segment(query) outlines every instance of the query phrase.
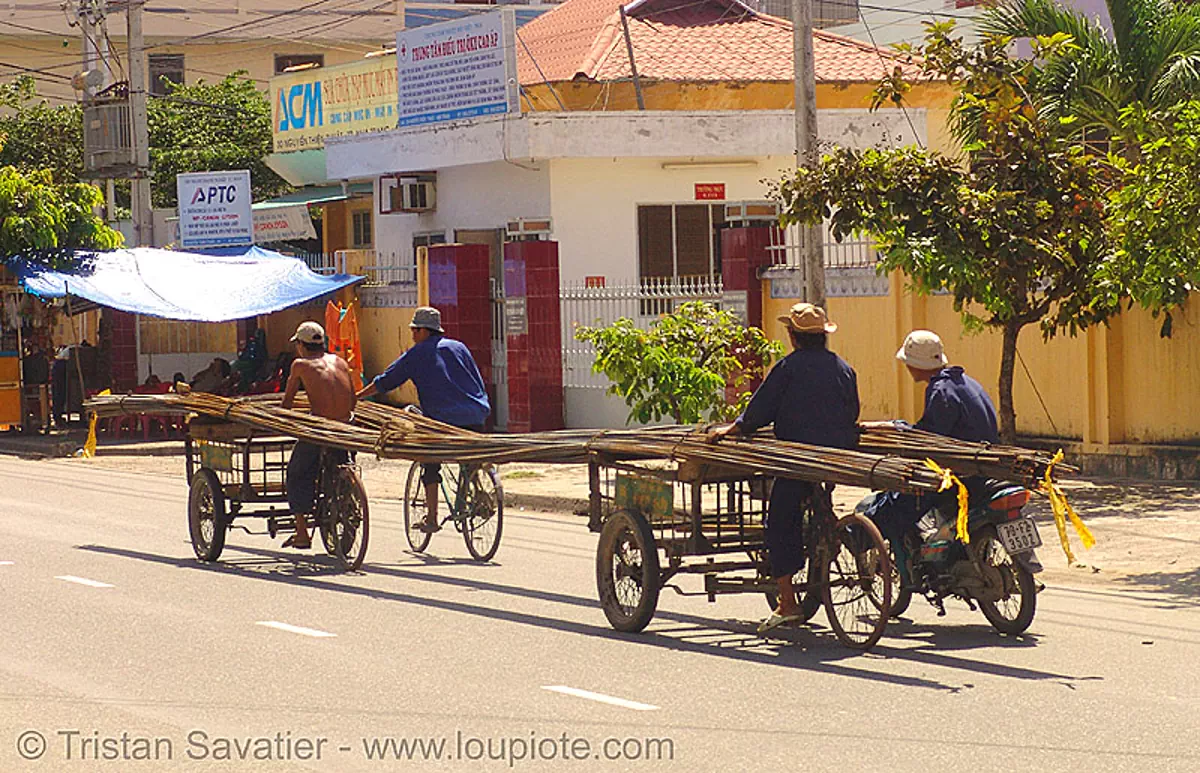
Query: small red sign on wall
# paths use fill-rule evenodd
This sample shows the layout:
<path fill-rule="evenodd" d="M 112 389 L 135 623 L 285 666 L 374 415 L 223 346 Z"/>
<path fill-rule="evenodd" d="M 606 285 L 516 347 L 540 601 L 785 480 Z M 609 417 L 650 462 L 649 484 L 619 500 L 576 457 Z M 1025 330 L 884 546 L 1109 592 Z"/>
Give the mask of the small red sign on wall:
<path fill-rule="evenodd" d="M 695 200 L 702 201 L 706 200 L 719 201 L 725 200 L 726 196 L 726 187 L 724 183 L 695 183 L 694 189 Z"/>

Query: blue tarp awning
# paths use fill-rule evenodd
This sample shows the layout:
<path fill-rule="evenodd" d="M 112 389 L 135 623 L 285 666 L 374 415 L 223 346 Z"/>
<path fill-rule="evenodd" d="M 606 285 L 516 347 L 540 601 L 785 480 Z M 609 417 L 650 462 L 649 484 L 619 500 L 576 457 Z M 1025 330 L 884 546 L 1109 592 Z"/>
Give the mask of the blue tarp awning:
<path fill-rule="evenodd" d="M 126 249 L 82 255 L 81 267 L 71 272 L 54 271 L 31 263 L 12 260 L 7 265 L 18 276 L 26 292 L 48 299 L 61 298 L 68 294 L 123 311 L 176 320 L 218 322 L 236 320 L 274 312 L 326 296 L 362 281 L 363 277 L 347 275 L 322 276 L 311 271 L 302 260 L 257 247 L 225 251 L 217 255 L 147 248 Z"/>

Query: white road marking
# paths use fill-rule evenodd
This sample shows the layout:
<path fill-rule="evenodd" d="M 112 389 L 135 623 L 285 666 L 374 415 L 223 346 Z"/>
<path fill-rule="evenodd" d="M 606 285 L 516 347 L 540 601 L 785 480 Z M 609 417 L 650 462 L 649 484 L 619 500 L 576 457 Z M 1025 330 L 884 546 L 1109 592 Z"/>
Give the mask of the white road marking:
<path fill-rule="evenodd" d="M 90 587 L 97 588 L 111 588 L 116 586 L 111 584 L 75 576 L 66 575 L 54 577 L 57 579 Z"/>
<path fill-rule="evenodd" d="M 572 687 L 558 685 L 560 686 L 543 686 L 542 689 L 563 694 L 608 704 L 639 711 L 659 710 L 659 707 L 593 692 Z"/>
<path fill-rule="evenodd" d="M 336 634 L 310 628 L 302 627 L 276 621 L 259 621 L 255 624 L 288 632 L 318 638 L 327 638 L 336 637 Z"/>

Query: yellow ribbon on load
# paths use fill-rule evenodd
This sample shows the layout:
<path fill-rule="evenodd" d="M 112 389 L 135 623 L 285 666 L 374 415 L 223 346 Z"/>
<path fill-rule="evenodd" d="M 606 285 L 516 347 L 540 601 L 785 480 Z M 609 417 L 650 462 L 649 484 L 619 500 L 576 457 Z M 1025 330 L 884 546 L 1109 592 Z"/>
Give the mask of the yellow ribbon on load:
<path fill-rule="evenodd" d="M 1069 563 L 1075 563 L 1075 558 L 1070 547 L 1066 523 L 1069 519 L 1080 538 L 1085 549 L 1089 549 L 1096 544 L 1095 538 L 1074 509 L 1061 489 L 1053 480 L 1053 468 L 1064 459 L 1064 452 L 1060 449 L 1047 466 L 1041 486 L 1042 491 L 1046 494 L 1050 502 L 1061 544 Z"/>
<path fill-rule="evenodd" d="M 926 466 L 942 478 L 938 491 L 943 492 L 957 485 L 957 498 L 958 508 L 956 529 L 958 539 L 965 544 L 969 544 L 970 539 L 968 530 L 969 514 L 969 496 L 967 488 L 957 476 L 948 468 L 942 468 L 930 458 L 923 461 Z"/>

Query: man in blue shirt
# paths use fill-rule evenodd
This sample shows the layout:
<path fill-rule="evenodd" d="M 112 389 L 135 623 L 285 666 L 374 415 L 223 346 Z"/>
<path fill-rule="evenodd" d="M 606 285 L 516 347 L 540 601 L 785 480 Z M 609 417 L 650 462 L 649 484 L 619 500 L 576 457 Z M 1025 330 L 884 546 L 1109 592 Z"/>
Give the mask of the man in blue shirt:
<path fill-rule="evenodd" d="M 770 423 L 777 439 L 853 450 L 859 444 L 857 423 L 860 407 L 856 374 L 848 364 L 827 348 L 827 334 L 837 330 L 837 325 L 829 321 L 824 310 L 809 303 L 798 303 L 792 307 L 790 315 L 778 318 L 788 326 L 795 350 L 774 366 L 761 386 L 757 389 L 745 411 L 734 424 L 715 433 L 715 440 L 736 433 L 749 435 Z M 764 538 L 772 575 L 779 587 L 779 606 L 758 629 L 760 634 L 802 617 L 792 578 L 803 568 L 805 561 L 802 504 L 813 495 L 812 483 L 778 477 L 773 483 Z"/>
<path fill-rule="evenodd" d="M 461 342 L 447 337 L 441 323 L 440 311 L 431 307 L 417 308 L 410 326 L 415 344 L 357 394 L 360 399 L 388 392 L 411 380 L 416 387 L 423 413 L 438 421 L 475 432 L 482 432 L 491 408 L 481 374 L 468 348 Z M 437 514 L 439 484 L 441 480 L 439 463 L 424 464 L 422 479 L 426 490 L 427 518 L 420 530 L 430 533 L 440 530 Z"/>
<path fill-rule="evenodd" d="M 927 383 L 923 415 L 914 427 L 967 442 L 999 443 L 996 414 L 991 398 L 979 382 L 966 374 L 961 366 L 949 366 L 940 337 L 932 331 L 916 330 L 909 333 L 895 358 L 905 365 L 914 381 Z M 920 519 L 934 503 L 931 499 L 895 492 L 886 492 L 878 496 L 868 513 L 876 522 L 884 536 L 896 544 Z M 969 479 L 964 481 L 970 490 L 976 481 Z"/>

